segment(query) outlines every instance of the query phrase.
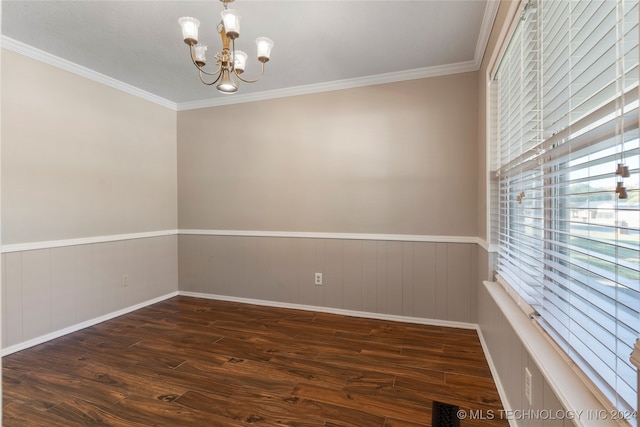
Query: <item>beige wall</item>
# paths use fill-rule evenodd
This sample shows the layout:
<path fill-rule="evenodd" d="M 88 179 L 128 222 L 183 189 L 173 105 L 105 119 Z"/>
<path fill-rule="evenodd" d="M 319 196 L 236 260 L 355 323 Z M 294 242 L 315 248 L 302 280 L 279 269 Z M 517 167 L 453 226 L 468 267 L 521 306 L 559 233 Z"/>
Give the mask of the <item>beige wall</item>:
<path fill-rule="evenodd" d="M 176 144 L 176 112 L 169 109 L 12 52 L 3 49 L 2 70 L 2 221 L 3 244 L 10 244 L 151 231 L 177 228 Z"/>
<path fill-rule="evenodd" d="M 478 78 L 476 72 L 455 75 L 183 112 L 178 113 L 178 148 L 179 228 L 184 229 L 211 229 L 475 236 L 477 228 L 477 187 L 478 165 L 477 134 Z"/>
<path fill-rule="evenodd" d="M 477 135 L 478 73 L 469 73 L 178 113 L 5 50 L 2 73 L 5 90 L 2 99 L 2 195 L 4 244 L 21 243 L 171 229 L 207 229 L 475 236 L 478 168 Z M 464 322 L 476 322 L 477 253 L 474 244 L 360 240 L 272 238 L 184 235 L 6 253 L 3 257 L 3 308 L 5 348 L 179 289 L 280 302 Z M 324 286 L 313 285 L 313 272 L 324 272 Z"/>
<path fill-rule="evenodd" d="M 176 115 L 173 111 L 101 84 L 3 49 L 2 54 L 2 134 L 2 245 L 175 229 L 177 224 Z M 177 291 L 177 236 L 157 237 L 6 253 L 2 254 L 2 347 L 18 346 L 27 341 L 52 334 Z"/>

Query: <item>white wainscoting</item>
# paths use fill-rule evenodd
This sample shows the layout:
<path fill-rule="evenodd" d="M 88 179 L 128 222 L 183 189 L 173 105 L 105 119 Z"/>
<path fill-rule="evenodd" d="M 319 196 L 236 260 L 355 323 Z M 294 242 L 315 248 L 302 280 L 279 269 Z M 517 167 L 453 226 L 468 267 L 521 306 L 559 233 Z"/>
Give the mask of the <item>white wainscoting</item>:
<path fill-rule="evenodd" d="M 468 323 L 475 323 L 477 259 L 476 243 L 455 243 L 420 241 L 374 240 L 347 238 L 274 237 L 270 236 L 199 234 L 180 234 L 178 242 L 180 291 L 208 294 L 345 310 Z M 323 283 L 320 287 L 314 284 L 314 272 L 323 273 Z"/>
<path fill-rule="evenodd" d="M 55 246 L 49 248 L 7 252 L 2 255 L 2 336 L 4 349 L 16 349 L 23 345 L 45 337 L 51 337 L 63 331 L 79 327 L 97 319 L 102 319 L 164 296 L 177 292 L 178 275 L 177 266 L 177 235 L 160 236 L 64 246 Z"/>
<path fill-rule="evenodd" d="M 393 320 L 408 319 L 459 327 L 470 327 L 476 324 L 478 254 L 477 245 L 485 247 L 477 237 L 220 230 L 161 230 L 149 232 L 8 245 L 2 246 L 3 338 L 2 348 L 13 351 L 123 313 L 140 305 L 177 292 L 240 299 L 268 304 L 289 304 L 321 310 L 335 310 Z M 323 272 L 323 286 L 313 285 L 314 272 Z"/>
<path fill-rule="evenodd" d="M 117 317 L 165 300 L 178 295 L 177 290 L 168 294 L 142 302 L 95 318 L 72 325 L 28 340 L 2 349 L 1 353 L 2 357 L 60 337 Z"/>

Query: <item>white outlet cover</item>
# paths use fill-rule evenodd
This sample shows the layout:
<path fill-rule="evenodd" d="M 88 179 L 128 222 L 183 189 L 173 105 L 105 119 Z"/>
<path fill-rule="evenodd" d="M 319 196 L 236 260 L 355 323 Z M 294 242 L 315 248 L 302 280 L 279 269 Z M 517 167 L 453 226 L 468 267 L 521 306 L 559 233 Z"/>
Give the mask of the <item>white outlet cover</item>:
<path fill-rule="evenodd" d="M 532 376 L 529 370 L 525 366 L 525 396 L 530 406 L 532 403 Z"/>

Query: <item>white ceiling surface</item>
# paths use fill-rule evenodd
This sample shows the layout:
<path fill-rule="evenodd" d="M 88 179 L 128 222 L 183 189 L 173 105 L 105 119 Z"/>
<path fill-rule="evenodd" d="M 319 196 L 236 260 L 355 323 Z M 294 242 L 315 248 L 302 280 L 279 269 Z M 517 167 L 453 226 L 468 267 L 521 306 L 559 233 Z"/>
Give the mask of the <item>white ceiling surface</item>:
<path fill-rule="evenodd" d="M 207 58 L 210 62 L 220 47 L 220 39 L 216 30 L 223 4 L 217 0 L 199 1 L 93 1 L 87 0 L 57 1 L 3 0 L 2 5 L 3 46 L 23 53 L 38 52 L 33 57 L 47 57 L 71 63 L 151 94 L 176 106 L 233 102 L 229 97 L 266 97 L 324 90 L 424 77 L 478 69 L 495 14 L 496 2 L 488 0 L 358 1 L 313 1 L 250 1 L 238 0 L 230 5 L 242 15 L 240 38 L 236 40 L 236 48 L 246 51 L 249 55 L 245 77 L 252 78 L 259 73 L 259 64 L 255 57 L 255 37 L 265 35 L 275 42 L 270 61 L 266 65 L 265 77 L 258 83 L 241 85 L 237 95 L 221 95 L 214 87 L 202 85 L 192 64 L 177 21 L 181 16 L 192 16 L 201 20 L 199 41 L 209 46 Z"/>

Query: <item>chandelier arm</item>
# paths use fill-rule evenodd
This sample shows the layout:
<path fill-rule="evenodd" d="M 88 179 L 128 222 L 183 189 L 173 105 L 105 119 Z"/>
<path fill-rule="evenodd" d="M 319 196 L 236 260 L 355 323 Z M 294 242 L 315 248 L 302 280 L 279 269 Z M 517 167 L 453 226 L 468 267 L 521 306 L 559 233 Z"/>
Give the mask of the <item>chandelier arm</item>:
<path fill-rule="evenodd" d="M 238 79 L 246 83 L 253 83 L 259 81 L 264 75 L 264 68 L 265 70 L 264 62 L 261 62 L 261 70 L 260 75 L 256 78 L 252 80 L 248 79 L 245 79 L 239 74 L 234 69 L 234 73 Z"/>
<path fill-rule="evenodd" d="M 235 56 L 236 58 L 235 50 L 236 52 L 235 45 L 235 39 L 231 39 L 231 56 L 230 67 L 230 71 L 236 74 L 237 75 L 235 67 Z"/>
<path fill-rule="evenodd" d="M 207 75 L 210 76 L 218 76 L 219 79 L 219 77 L 222 73 L 221 74 L 222 69 L 222 65 L 220 64 L 218 67 L 217 71 L 212 73 L 213 72 L 208 72 L 201 67 L 196 64 L 194 64 L 200 73 L 201 74 Z"/>
<path fill-rule="evenodd" d="M 193 46 L 190 46 L 190 54 L 193 65 L 202 73 L 206 75 L 213 76 L 218 76 L 218 80 L 221 73 L 222 67 L 222 63 L 218 63 L 218 67 L 217 71 L 213 72 L 209 72 L 205 70 L 203 70 L 205 69 L 196 63 Z"/>
<path fill-rule="evenodd" d="M 199 69 L 199 75 L 200 81 L 204 84 L 209 86 L 213 85 L 219 81 L 222 75 L 222 73 L 220 73 L 214 81 L 210 82 L 205 81 L 203 77 L 203 74 L 214 75 L 210 73 L 204 73 L 203 70 Z"/>

